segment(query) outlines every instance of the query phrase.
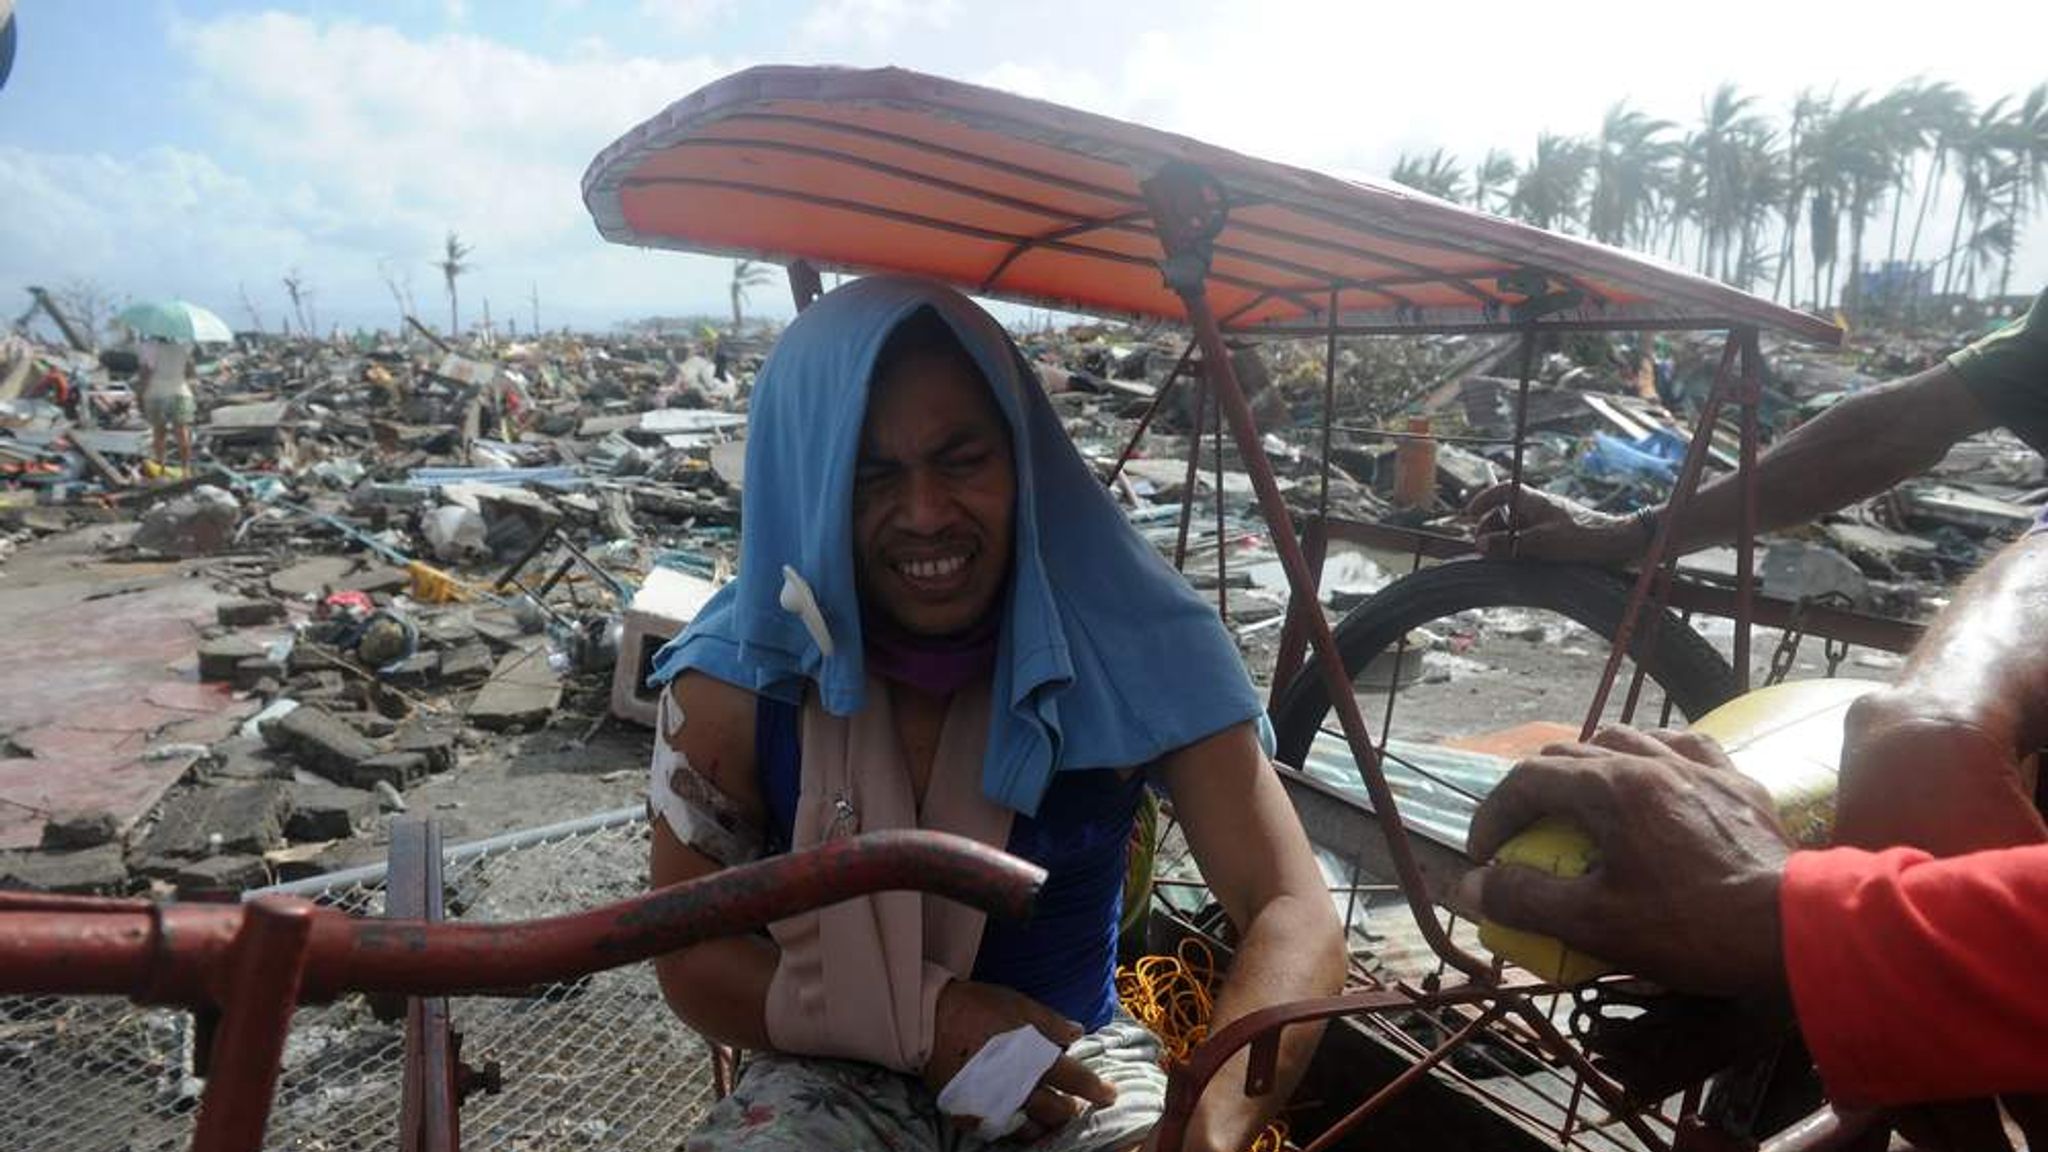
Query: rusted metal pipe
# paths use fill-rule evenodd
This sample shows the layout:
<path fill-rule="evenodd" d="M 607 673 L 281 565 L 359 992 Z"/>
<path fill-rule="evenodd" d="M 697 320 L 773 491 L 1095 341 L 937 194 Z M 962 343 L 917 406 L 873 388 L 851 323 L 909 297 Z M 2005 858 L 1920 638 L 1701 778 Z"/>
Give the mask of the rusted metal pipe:
<path fill-rule="evenodd" d="M 1043 870 L 966 838 L 926 830 L 870 833 L 730 870 L 576 914 L 523 922 L 480 924 L 362 919 L 291 897 L 265 897 L 245 905 L 152 905 L 108 900 L 106 910 L 0 915 L 0 994 L 120 994 L 145 1002 L 198 1006 L 225 1002 L 228 990 L 217 985 L 248 911 L 259 906 L 306 909 L 311 942 L 299 998 L 320 1003 L 348 991 L 457 995 L 560 982 L 651 958 L 698 942 L 753 929 L 802 911 L 877 891 L 917 889 L 1012 918 L 1026 915 L 1044 878 Z"/>
<path fill-rule="evenodd" d="M 1166 379 L 1159 387 L 1104 481 L 1106 485 L 1113 485 L 1137 450 L 1152 421 L 1185 373 L 1197 346 L 1192 340 L 1183 352 Z"/>
<path fill-rule="evenodd" d="M 1198 476 L 1199 453 L 1207 415 L 1209 398 L 1214 387 L 1206 379 L 1208 366 L 1205 362 L 1205 378 L 1197 382 L 1194 402 L 1187 460 L 1185 464 L 1183 488 L 1173 564 L 1176 570 L 1183 570 L 1188 552 L 1193 507 Z"/>
<path fill-rule="evenodd" d="M 1169 1077 L 1163 1112 L 1153 1136 L 1157 1152 L 1179 1152 L 1193 1108 L 1211 1081 L 1241 1048 L 1254 1047 L 1248 1059 L 1246 1093 L 1257 1096 L 1270 1089 L 1280 1034 L 1288 1027 L 1389 1011 L 1415 1009 L 1425 1001 L 1433 1007 L 1484 1002 L 1522 993 L 1494 987 L 1465 986 L 1422 995 L 1405 988 L 1385 988 L 1276 1005 L 1243 1015 L 1210 1034 Z"/>
<path fill-rule="evenodd" d="M 1507 1005 L 1498 1002 L 1489 1006 L 1448 1038 L 1323 1131 L 1303 1152 L 1326 1152 L 1353 1129 L 1455 1052 L 1461 1046 L 1503 1014 Z"/>
<path fill-rule="evenodd" d="M 261 1148 L 310 942 L 316 909 L 302 901 L 280 901 L 238 908 L 240 925 L 224 963 L 215 968 L 217 1002 L 226 1006 L 213 1040 L 207 1074 L 208 1084 L 200 1105 L 192 1145 L 194 1152 L 242 1152 Z"/>

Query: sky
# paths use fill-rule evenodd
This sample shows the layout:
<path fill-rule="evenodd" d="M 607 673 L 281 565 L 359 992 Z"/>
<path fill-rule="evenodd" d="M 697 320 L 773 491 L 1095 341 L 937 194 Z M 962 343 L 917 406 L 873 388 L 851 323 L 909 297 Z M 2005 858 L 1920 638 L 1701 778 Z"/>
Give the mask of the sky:
<path fill-rule="evenodd" d="M 1591 135 L 1616 99 L 1686 125 L 1718 83 L 1732 82 L 1774 111 L 1788 108 L 1797 90 L 1882 91 L 1913 76 L 1950 80 L 1982 102 L 2048 81 L 2038 37 L 2013 33 L 2013 0 L 1952 0 L 1910 19 L 1873 4 L 1731 0 L 1712 5 L 1368 2 L 1148 0 L 452 0 L 246 3 L 229 0 L 18 0 L 19 56 L 0 98 L 0 315 L 17 315 L 29 284 L 97 283 L 116 299 L 180 296 L 206 303 L 241 328 L 255 315 L 273 331 L 289 309 L 282 279 L 297 271 L 321 326 L 390 326 L 398 316 L 386 279 L 409 291 L 421 315 L 445 325 L 448 303 L 434 261 L 449 230 L 472 246 L 474 269 L 459 281 L 465 326 L 489 303 L 495 319 L 546 325 L 602 328 L 643 316 L 725 313 L 730 262 L 605 244 L 580 201 L 580 178 L 592 157 L 619 135 L 712 79 L 756 63 L 896 64 L 1118 116 L 1269 158 L 1341 173 L 1385 173 L 1400 153 L 1445 148 L 1469 162 L 1494 146 L 1526 157 L 1541 130 Z M 2048 212 L 2025 232 L 2013 291 L 2048 282 Z M 780 285 L 751 294 L 763 315 L 788 312 Z"/>

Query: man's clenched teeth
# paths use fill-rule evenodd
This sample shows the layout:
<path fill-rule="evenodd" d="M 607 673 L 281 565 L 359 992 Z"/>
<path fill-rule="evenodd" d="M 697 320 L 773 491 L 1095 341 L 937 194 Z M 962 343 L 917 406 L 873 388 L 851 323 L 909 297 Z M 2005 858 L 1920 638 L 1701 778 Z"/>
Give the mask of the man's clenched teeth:
<path fill-rule="evenodd" d="M 897 565 L 899 571 L 913 579 L 929 581 L 946 579 L 958 573 L 966 564 L 968 558 L 964 553 L 947 557 L 909 560 L 901 562 Z"/>

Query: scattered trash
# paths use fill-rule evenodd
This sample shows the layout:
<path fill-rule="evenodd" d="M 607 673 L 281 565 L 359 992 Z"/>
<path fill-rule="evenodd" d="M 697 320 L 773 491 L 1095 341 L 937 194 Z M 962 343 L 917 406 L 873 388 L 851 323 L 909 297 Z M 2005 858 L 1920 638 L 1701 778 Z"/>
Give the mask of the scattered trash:
<path fill-rule="evenodd" d="M 232 540 L 240 518 L 240 504 L 230 493 L 212 485 L 201 485 L 187 494 L 157 505 L 146 512 L 132 542 L 135 548 L 173 556 L 188 557 L 209 555 L 224 550 Z"/>
<path fill-rule="evenodd" d="M 655 700 L 644 681 L 653 656 L 736 571 L 749 395 L 772 338 L 654 327 L 612 334 L 442 340 L 413 324 L 406 335 L 320 341 L 249 334 L 200 348 L 194 475 L 154 469 L 129 349 L 88 352 L 17 336 L 0 339 L 0 571 L 39 539 L 92 526 L 107 563 L 149 561 L 217 588 L 190 648 L 206 693 L 232 696 L 241 710 L 218 734 L 164 733 L 146 763 L 192 767 L 158 807 L 226 839 L 179 834 L 179 855 L 146 874 L 128 826 L 108 834 L 97 820 L 50 834 L 98 857 L 64 869 L 67 885 L 220 884 L 324 859 L 306 837 L 349 844 L 431 778 L 518 754 L 522 733 L 547 732 L 533 747 L 580 749 L 612 718 L 649 725 Z M 1457 510 L 1521 461 L 1524 483 L 1615 514 L 1662 502 L 1668 496 L 1720 351 L 1716 334 L 1662 337 L 1651 372 L 1604 336 L 1565 337 L 1539 358 L 1522 413 L 1514 340 L 1468 335 L 1340 341 L 1331 365 L 1323 341 L 1273 341 L 1234 353 L 1284 499 L 1299 513 L 1465 534 Z M 1088 322 L 1021 338 L 1056 416 L 1137 530 L 1219 606 L 1255 672 L 1266 672 L 1285 629 L 1286 582 L 1234 440 L 1195 439 L 1197 362 L 1162 400 L 1186 338 L 1166 329 Z M 2030 520 L 2048 476 L 2029 447 L 1997 431 L 1965 441 L 1924 481 L 1767 544 L 1758 566 L 1767 591 L 1791 598 L 1931 614 L 1957 578 Z M 1771 437 L 1861 389 L 1932 363 L 1961 337 L 1858 333 L 1865 346 L 1838 353 L 1764 343 L 1764 426 Z M 1599 644 L 1511 609 L 1462 612 L 1370 671 L 1371 684 L 1475 680 L 1504 644 L 1599 655 Z M 1416 560 L 1333 537 L 1321 574 L 1322 599 L 1335 614 L 1357 607 Z M 1706 468 L 1725 473 L 1739 452 L 1732 415 L 1713 431 Z M 1690 577 L 1732 582 L 1732 548 L 1687 557 Z M 1327 371 L 1336 377 L 1328 440 L 1320 427 Z M 413 806 L 474 812 L 440 791 Z M 1885 654 L 1858 651 L 1858 667 L 1889 669 Z M 627 782 L 639 771 L 608 764 L 603 780 Z"/>

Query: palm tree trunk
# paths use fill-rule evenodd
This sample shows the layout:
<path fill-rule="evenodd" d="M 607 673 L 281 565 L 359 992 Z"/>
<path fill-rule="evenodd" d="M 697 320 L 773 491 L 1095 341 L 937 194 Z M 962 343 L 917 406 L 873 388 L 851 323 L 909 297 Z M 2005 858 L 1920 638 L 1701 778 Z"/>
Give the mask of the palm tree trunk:
<path fill-rule="evenodd" d="M 1961 235 L 1968 206 L 1967 188 L 1963 197 L 1959 202 L 1952 231 L 1950 247 L 1947 254 L 1948 266 L 1944 276 L 1943 289 L 1943 296 L 1951 295 L 1957 275 L 1958 259 L 1961 242 Z"/>
<path fill-rule="evenodd" d="M 2009 294 L 2014 251 L 2018 246 L 2021 204 L 2021 187 L 2026 181 L 2016 178 L 2012 184 L 2007 213 L 2007 219 L 2011 232 L 2011 238 L 2004 250 L 1999 286 L 2000 297 Z"/>
<path fill-rule="evenodd" d="M 1939 193 L 1940 182 L 1945 174 L 1947 147 L 1938 145 L 1936 149 L 1933 167 L 1928 181 L 1923 190 L 1914 227 L 1909 239 L 1906 260 L 1909 269 L 1917 269 L 1917 252 L 1923 226 L 1930 206 Z M 1910 302 L 1917 311 L 1919 277 L 1915 273 L 1910 282 L 1913 288 Z"/>
<path fill-rule="evenodd" d="M 458 311 L 458 294 L 452 277 L 449 282 L 450 310 L 450 338 L 454 340 L 459 334 Z"/>
<path fill-rule="evenodd" d="M 1897 260 L 1900 227 L 1906 182 L 1902 179 L 1899 185 L 1895 187 L 1893 194 L 1892 213 L 1887 251 L 1887 265 L 1895 264 Z"/>
<path fill-rule="evenodd" d="M 1913 231 L 1910 236 L 1907 251 L 1907 263 L 1915 263 L 1922 229 L 1929 209 L 1934 199 L 1938 196 L 1940 182 L 1945 174 L 1946 148 L 1938 148 L 1930 177 L 1922 195 Z"/>
<path fill-rule="evenodd" d="M 1796 296 L 1796 287 L 1798 280 L 1798 272 L 1796 264 L 1796 255 L 1798 247 L 1797 211 L 1795 203 L 1792 214 L 1787 217 L 1786 229 L 1781 267 L 1784 273 L 1788 298 Z"/>

